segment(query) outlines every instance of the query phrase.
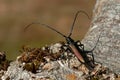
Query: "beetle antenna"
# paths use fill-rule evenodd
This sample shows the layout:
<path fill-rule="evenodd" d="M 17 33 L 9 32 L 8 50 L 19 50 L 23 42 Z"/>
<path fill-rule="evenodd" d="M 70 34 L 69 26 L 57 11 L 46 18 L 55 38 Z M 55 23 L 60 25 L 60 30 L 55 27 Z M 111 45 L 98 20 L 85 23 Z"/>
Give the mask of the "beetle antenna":
<path fill-rule="evenodd" d="M 90 19 L 89 15 L 84 11 L 81 10 L 79 11 L 75 14 L 75 19 L 74 17 L 73 23 L 70 30 L 68 37 L 70 37 L 72 34 L 73 28 L 75 24 L 77 17 L 79 13 L 84 13 L 88 18 L 89 19 Z"/>
<path fill-rule="evenodd" d="M 99 35 L 95 45 L 91 51 L 91 52 L 94 51 L 97 46 L 98 43 L 100 39 L 101 35 L 103 31 L 101 31 Z"/>
<path fill-rule="evenodd" d="M 45 24 L 43 24 L 39 22 L 34 22 L 30 24 L 25 27 L 24 31 L 26 31 L 30 26 L 31 28 L 31 25 L 35 24 L 39 24 L 44 26 L 56 32 L 62 36 L 66 38 L 66 36 L 60 32 L 50 26 L 49 26 Z"/>

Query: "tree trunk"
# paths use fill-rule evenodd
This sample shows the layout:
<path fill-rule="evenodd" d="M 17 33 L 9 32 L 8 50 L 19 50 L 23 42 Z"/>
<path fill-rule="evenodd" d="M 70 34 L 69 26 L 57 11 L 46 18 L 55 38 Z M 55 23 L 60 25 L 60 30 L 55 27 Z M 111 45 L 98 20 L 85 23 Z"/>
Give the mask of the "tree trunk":
<path fill-rule="evenodd" d="M 96 3 L 93 13 L 93 17 L 92 21 L 91 26 L 84 39 L 82 41 L 84 45 L 85 43 L 85 47 L 87 50 L 91 50 L 95 45 L 96 47 L 94 51 L 93 51 L 95 59 L 95 61 L 102 63 L 103 65 L 108 67 L 113 71 L 117 73 L 120 73 L 120 0 L 97 0 Z M 98 39 L 99 37 L 99 41 Z"/>

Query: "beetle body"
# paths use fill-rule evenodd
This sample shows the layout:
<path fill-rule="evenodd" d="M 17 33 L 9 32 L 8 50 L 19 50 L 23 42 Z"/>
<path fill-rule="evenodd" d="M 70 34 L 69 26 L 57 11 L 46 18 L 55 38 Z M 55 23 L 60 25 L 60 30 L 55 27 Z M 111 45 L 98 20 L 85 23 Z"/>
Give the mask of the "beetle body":
<path fill-rule="evenodd" d="M 79 46 L 77 43 L 80 41 L 76 41 L 76 42 L 70 37 L 65 37 L 68 45 L 69 50 L 73 53 L 75 54 L 75 55 L 81 63 L 82 63 L 90 70 L 92 70 L 94 67 L 94 57 L 93 60 L 91 61 L 90 61 L 87 55 L 87 53 L 92 53 L 92 51 L 85 51 L 84 49 L 84 45 L 80 43 Z M 91 56 L 93 57 L 95 56 Z"/>
<path fill-rule="evenodd" d="M 79 49 L 76 43 L 72 38 L 68 37 L 66 37 L 66 40 L 69 47 L 68 47 L 76 56 L 83 64 L 85 62 L 83 58 L 83 57 L 78 49 Z"/>

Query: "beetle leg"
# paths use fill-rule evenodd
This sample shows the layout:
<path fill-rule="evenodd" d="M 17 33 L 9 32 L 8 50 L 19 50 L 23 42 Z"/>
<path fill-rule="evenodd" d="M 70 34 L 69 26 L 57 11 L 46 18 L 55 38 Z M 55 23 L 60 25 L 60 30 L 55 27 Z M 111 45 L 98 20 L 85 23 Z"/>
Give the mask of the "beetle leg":
<path fill-rule="evenodd" d="M 79 46 L 84 46 L 78 39 L 75 43 Z"/>
<path fill-rule="evenodd" d="M 68 51 L 68 45 L 66 44 L 65 46 L 65 44 L 61 46 L 62 49 L 66 51 Z"/>
<path fill-rule="evenodd" d="M 92 61 L 94 65 L 94 60 L 95 62 L 94 57 L 94 56 L 92 51 L 85 51 L 83 52 L 91 56 L 92 57 Z"/>
<path fill-rule="evenodd" d="M 64 45 L 60 47 L 64 50 L 64 52 L 60 57 L 60 58 L 65 59 L 67 59 L 71 57 L 71 55 L 67 53 L 71 52 L 71 50 L 68 44 Z"/>
<path fill-rule="evenodd" d="M 79 40 L 75 42 L 79 47 L 80 49 L 84 51 L 84 46 Z"/>
<path fill-rule="evenodd" d="M 93 65 L 94 63 L 95 65 L 94 61 L 94 57 L 93 52 L 91 53 Z"/>

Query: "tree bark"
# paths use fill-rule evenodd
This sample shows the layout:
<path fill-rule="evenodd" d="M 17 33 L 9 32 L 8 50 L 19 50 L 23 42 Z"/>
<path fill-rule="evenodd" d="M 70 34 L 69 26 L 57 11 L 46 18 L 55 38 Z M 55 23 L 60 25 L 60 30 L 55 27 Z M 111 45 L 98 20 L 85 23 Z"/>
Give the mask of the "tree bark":
<path fill-rule="evenodd" d="M 95 61 L 102 63 L 103 65 L 108 67 L 109 68 L 113 71 L 117 73 L 120 73 L 120 0 L 96 0 L 96 4 L 93 12 L 93 17 L 92 21 L 91 26 L 85 37 L 82 41 L 85 46 L 86 49 L 89 50 L 91 50 L 96 44 L 96 47 L 94 51 L 93 51 L 95 59 Z M 99 41 L 98 38 L 98 36 L 99 37 Z M 98 43 L 97 41 L 98 40 Z"/>

